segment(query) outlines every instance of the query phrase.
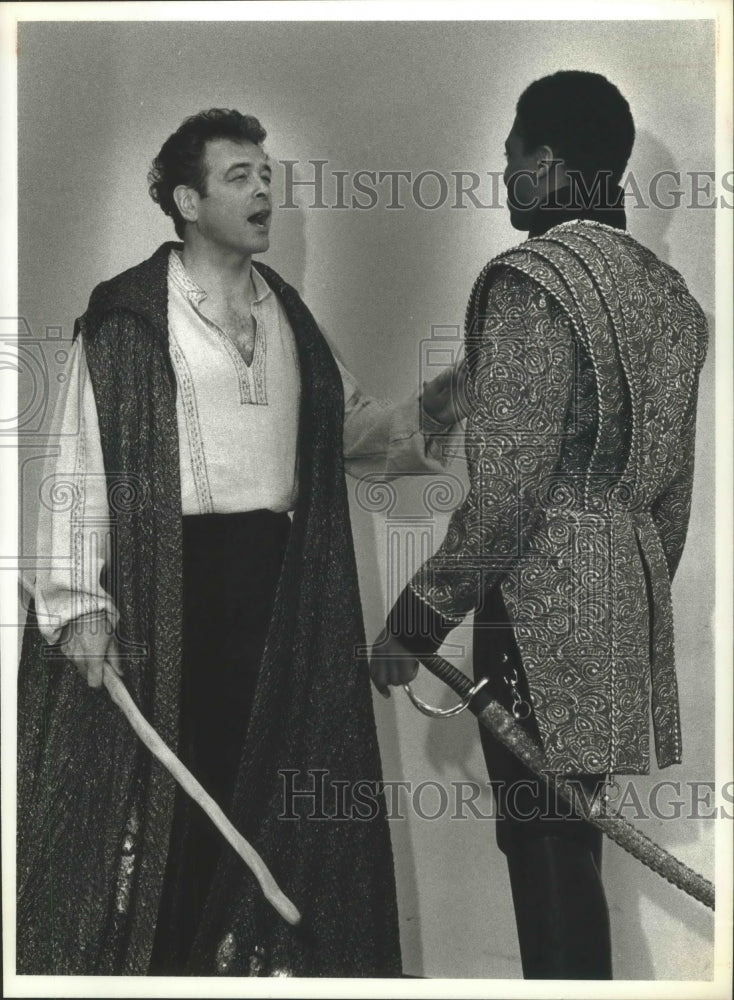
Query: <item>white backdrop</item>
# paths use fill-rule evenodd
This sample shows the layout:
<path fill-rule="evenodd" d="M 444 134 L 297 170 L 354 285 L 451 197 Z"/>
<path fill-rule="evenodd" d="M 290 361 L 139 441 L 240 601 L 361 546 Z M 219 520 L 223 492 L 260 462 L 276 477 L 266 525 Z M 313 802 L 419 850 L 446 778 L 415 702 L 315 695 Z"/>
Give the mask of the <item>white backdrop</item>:
<path fill-rule="evenodd" d="M 492 194 L 485 172 L 503 170 L 502 148 L 518 95 L 531 80 L 561 68 L 591 69 L 606 74 L 630 100 L 639 137 L 630 166 L 644 189 L 655 170 L 708 171 L 714 168 L 714 32 L 711 22 L 258 23 L 22 24 L 19 39 L 19 222 L 20 308 L 35 336 L 60 327 L 67 338 L 95 283 L 148 256 L 174 229 L 147 196 L 146 172 L 161 143 L 186 115 L 215 105 L 257 114 L 269 132 L 266 146 L 274 160 L 298 160 L 301 178 L 312 176 L 311 159 L 327 160 L 325 172 L 369 170 L 470 171 L 486 176 L 478 196 L 486 203 Z M 518 239 L 502 209 L 419 208 L 405 191 L 403 210 L 389 209 L 385 186 L 375 209 L 308 209 L 310 190 L 297 195 L 302 207 L 277 213 L 267 261 L 298 287 L 362 386 L 377 395 L 398 399 L 419 386 L 421 347 L 435 326 L 460 327 L 471 283 L 486 260 Z M 416 976 L 517 978 L 521 975 L 507 875 L 490 820 L 422 819 L 409 809 L 393 824 L 405 972 Z M 674 588 L 685 763 L 662 774 L 671 781 L 713 781 L 713 358 L 711 352 L 703 373 L 694 500 L 689 538 Z M 615 979 L 706 979 L 712 975 L 713 921 L 706 911 L 609 845 L 603 866 L 612 915 Z M 386 779 L 487 781 L 472 720 L 428 721 L 411 709 L 400 692 L 391 702 L 375 700 Z M 713 310 L 713 211 L 630 209 L 630 231 L 684 274 L 709 317 Z M 385 558 L 388 526 L 383 515 L 366 513 L 355 501 L 353 519 L 368 636 L 374 637 L 385 614 L 389 588 Z M 641 827 L 710 878 L 713 874 L 713 823 L 704 819 L 642 822 Z M 22 452 L 22 554 L 32 557 L 35 522 L 33 492 L 44 447 L 42 439 Z M 393 517 L 415 513 L 419 495 L 415 483 L 402 483 Z M 428 698 L 441 700 L 440 686 L 429 679 L 421 684 Z M 283 200 L 283 172 L 277 169 L 276 203 Z M 438 808 L 428 789 L 421 803 L 428 812 Z M 656 775 L 637 781 L 642 799 Z M 424 199 L 437 196 L 426 180 Z"/>

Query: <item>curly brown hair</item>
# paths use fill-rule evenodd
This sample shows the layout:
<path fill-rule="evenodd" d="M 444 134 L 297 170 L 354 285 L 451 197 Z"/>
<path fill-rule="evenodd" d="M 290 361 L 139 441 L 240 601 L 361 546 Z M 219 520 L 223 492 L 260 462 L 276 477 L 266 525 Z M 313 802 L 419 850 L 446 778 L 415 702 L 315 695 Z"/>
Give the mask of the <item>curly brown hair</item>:
<path fill-rule="evenodd" d="M 177 235 L 184 238 L 185 222 L 178 210 L 172 194 L 179 184 L 194 188 L 200 195 L 205 196 L 207 175 L 205 156 L 206 143 L 216 139 L 228 139 L 261 145 L 266 137 L 266 131 L 255 116 L 241 114 L 235 110 L 213 108 L 188 117 L 165 142 L 152 164 L 148 174 L 149 193 L 151 197 L 173 221 Z"/>

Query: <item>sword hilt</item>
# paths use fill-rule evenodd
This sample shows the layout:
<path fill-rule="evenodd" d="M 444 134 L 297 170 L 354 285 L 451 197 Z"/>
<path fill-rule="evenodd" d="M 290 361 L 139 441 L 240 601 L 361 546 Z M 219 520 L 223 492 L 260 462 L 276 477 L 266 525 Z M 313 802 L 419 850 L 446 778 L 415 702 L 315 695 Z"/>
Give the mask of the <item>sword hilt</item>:
<path fill-rule="evenodd" d="M 476 684 L 464 673 L 444 658 L 437 654 L 418 657 L 421 664 L 433 674 L 445 683 L 467 704 L 463 705 L 477 717 L 492 699 L 485 679 L 481 680 Z"/>
<path fill-rule="evenodd" d="M 436 654 L 419 657 L 420 662 L 432 673 L 447 684 L 451 689 L 463 699 L 470 697 L 474 686 L 470 678 L 444 658 Z"/>
<path fill-rule="evenodd" d="M 403 685 L 404 689 L 415 707 L 424 714 L 432 718 L 443 718 L 456 717 L 468 708 L 477 718 L 490 700 L 487 678 L 482 678 L 475 684 L 461 671 L 439 655 L 434 654 L 419 657 L 419 661 L 432 673 L 460 696 L 461 700 L 457 705 L 449 708 L 439 708 L 428 704 L 416 695 L 409 682 Z M 484 695 L 480 697 L 482 690 Z"/>

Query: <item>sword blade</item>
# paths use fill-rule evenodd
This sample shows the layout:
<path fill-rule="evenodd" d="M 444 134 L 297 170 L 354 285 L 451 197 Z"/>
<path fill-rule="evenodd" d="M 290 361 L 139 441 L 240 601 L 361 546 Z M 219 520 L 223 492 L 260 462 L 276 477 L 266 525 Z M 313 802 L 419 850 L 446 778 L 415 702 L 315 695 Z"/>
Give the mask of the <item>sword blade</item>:
<path fill-rule="evenodd" d="M 582 817 L 642 863 L 675 886 L 713 910 L 715 906 L 715 889 L 713 883 L 692 869 L 643 833 L 617 812 L 609 812 L 604 799 L 595 798 L 586 810 L 574 786 L 562 776 L 547 770 L 543 751 L 502 705 L 479 692 L 469 702 L 468 707 L 483 726 L 568 805 L 576 815 Z M 464 699 L 471 697 L 473 690 L 472 682 L 466 675 L 440 656 L 432 655 L 420 659 L 424 666 L 446 683 Z"/>

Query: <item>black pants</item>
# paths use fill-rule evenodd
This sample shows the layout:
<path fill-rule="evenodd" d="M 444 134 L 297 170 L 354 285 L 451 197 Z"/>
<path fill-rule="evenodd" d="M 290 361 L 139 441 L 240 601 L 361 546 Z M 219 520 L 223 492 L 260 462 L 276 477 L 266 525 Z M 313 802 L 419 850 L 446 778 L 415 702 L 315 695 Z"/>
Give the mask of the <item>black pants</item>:
<path fill-rule="evenodd" d="M 612 979 L 609 917 L 601 876 L 602 833 L 594 827 L 570 814 L 569 806 L 549 794 L 545 785 L 481 725 L 481 742 L 497 808 L 496 832 L 498 845 L 507 857 L 524 977 L 528 979 Z M 484 603 L 475 616 L 474 647 L 474 678 L 487 677 L 491 694 L 509 711 L 518 699 L 522 713 L 528 716 L 520 722 L 533 739 L 540 744 L 540 735 L 530 702 L 527 680 L 499 587 L 486 594 Z M 598 776 L 574 776 L 584 794 L 591 797 L 602 793 L 603 780 Z"/>
<path fill-rule="evenodd" d="M 183 519 L 184 623 L 179 756 L 224 811 L 229 810 L 290 525 L 288 515 L 256 510 L 249 513 L 187 517 Z M 169 853 L 149 973 L 171 975 L 201 971 L 189 968 L 189 955 L 224 841 L 200 808 L 177 787 Z"/>

